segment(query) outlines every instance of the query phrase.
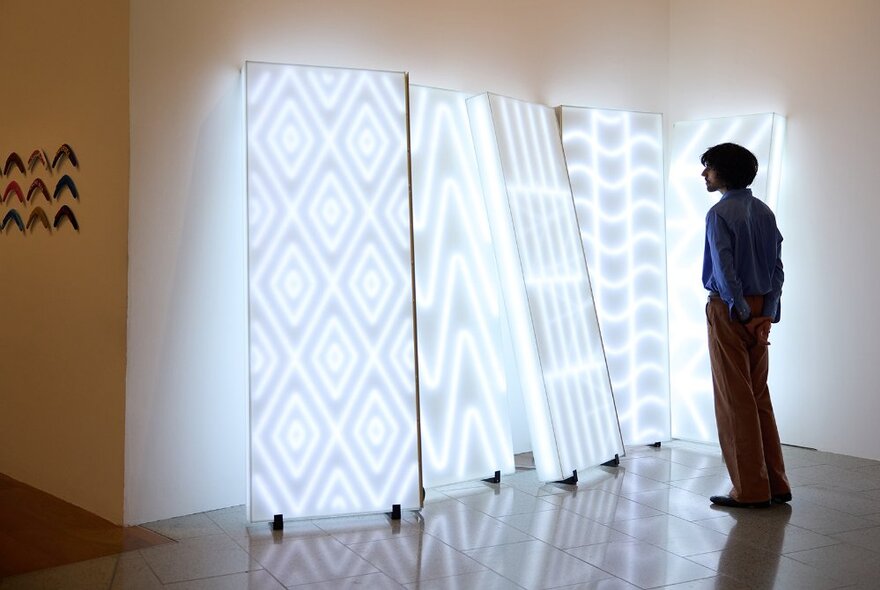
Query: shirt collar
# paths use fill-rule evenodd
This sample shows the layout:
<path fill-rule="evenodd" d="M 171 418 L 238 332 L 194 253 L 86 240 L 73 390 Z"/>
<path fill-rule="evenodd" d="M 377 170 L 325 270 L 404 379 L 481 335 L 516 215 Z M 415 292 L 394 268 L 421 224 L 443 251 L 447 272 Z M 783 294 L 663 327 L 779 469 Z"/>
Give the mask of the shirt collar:
<path fill-rule="evenodd" d="M 752 192 L 750 188 L 745 188 L 741 189 L 732 189 L 725 192 L 721 198 L 722 199 L 741 197 L 748 196 L 752 196 Z"/>

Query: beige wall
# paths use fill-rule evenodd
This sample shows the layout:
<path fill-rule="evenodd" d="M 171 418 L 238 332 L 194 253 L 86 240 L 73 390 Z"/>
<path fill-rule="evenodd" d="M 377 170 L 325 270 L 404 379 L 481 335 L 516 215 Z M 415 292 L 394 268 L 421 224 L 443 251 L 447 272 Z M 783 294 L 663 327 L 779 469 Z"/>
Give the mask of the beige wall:
<path fill-rule="evenodd" d="M 3 72 L 0 95 L 0 159 L 16 150 L 25 160 L 36 147 L 53 154 L 61 143 L 70 143 L 80 161 L 79 171 L 66 163 L 60 173 L 49 176 L 45 171 L 0 178 L 3 190 L 11 179 L 16 179 L 26 191 L 33 178 L 42 177 L 51 190 L 62 173 L 71 173 L 81 195 L 79 204 L 66 195 L 59 203 L 41 203 L 51 216 L 64 203 L 70 204 L 82 227 L 78 234 L 67 224 L 51 236 L 41 227 L 25 237 L 16 229 L 0 234 L 0 307 L 3 311 L 3 327 L 0 336 L 0 472 L 47 491 L 117 523 L 122 521 L 123 497 L 124 399 L 126 318 L 127 226 L 129 169 L 128 105 L 128 4 L 114 0 L 88 0 L 84 2 L 5 0 L 1 1 Z M 0 216 L 11 208 L 30 212 L 13 197 L 13 201 L 0 206 Z"/>
<path fill-rule="evenodd" d="M 833 3 L 822 0 L 737 0 L 672 0 L 670 15 L 669 121 L 770 111 L 786 115 L 788 122 L 778 219 L 784 236 L 783 255 L 786 273 L 781 324 L 774 328 L 771 351 L 771 387 L 783 441 L 880 460 L 880 437 L 876 436 L 880 409 L 877 335 L 880 325 L 876 294 L 880 291 L 880 279 L 874 259 L 880 248 L 880 206 L 873 180 L 880 151 L 880 75 L 880 4 L 874 0 L 843 0 Z"/>

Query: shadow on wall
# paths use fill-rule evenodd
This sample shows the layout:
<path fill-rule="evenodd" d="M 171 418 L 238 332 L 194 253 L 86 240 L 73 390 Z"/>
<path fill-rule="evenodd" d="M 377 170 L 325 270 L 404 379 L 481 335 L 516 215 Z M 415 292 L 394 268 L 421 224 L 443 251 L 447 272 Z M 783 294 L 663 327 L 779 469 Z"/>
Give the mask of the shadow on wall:
<path fill-rule="evenodd" d="M 134 431 L 127 429 L 127 463 L 133 468 L 127 474 L 127 522 L 159 519 L 244 503 L 246 499 L 247 409 L 246 258 L 246 216 L 244 182 L 243 95 L 239 76 L 233 76 L 229 87 L 202 123 L 191 166 L 192 176 L 188 187 L 171 187 L 185 203 L 180 228 L 174 219 L 165 220 L 172 240 L 179 231 L 179 247 L 173 263 L 161 348 L 151 398 L 136 405 L 147 408 L 146 415 L 136 416 L 140 426 Z"/>

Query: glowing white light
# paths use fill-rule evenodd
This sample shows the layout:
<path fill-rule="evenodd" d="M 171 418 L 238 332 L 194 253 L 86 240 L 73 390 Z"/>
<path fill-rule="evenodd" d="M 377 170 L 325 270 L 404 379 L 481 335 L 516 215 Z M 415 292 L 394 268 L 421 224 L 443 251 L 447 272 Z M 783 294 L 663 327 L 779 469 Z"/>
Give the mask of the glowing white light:
<path fill-rule="evenodd" d="M 410 260 L 405 74 L 311 67 L 248 63 L 246 67 L 247 176 L 249 239 L 250 459 L 249 507 L 252 520 L 267 520 L 277 513 L 297 517 L 390 510 L 393 503 L 416 508 L 420 504 Z"/>
<path fill-rule="evenodd" d="M 676 123 L 673 128 L 669 178 L 666 207 L 669 311 L 672 437 L 709 442 L 717 440 L 711 377 L 706 337 L 705 309 L 707 293 L 702 284 L 702 272 L 706 212 L 722 195 L 706 192 L 700 157 L 707 148 L 720 143 L 731 142 L 742 145 L 754 153 L 759 163 L 758 175 L 752 185 L 753 194 L 775 208 L 777 203 L 785 119 L 775 113 Z"/>
<path fill-rule="evenodd" d="M 491 476 L 497 469 L 509 474 L 514 468 L 501 341 L 501 315 L 497 271 L 471 134 L 464 93 L 410 86 L 414 230 L 419 352 L 420 400 L 423 472 L 426 487 Z"/>
<path fill-rule="evenodd" d="M 538 477 L 545 481 L 558 479 L 622 453 L 623 449 L 588 276 L 555 114 L 553 109 L 493 95 L 481 95 L 467 100 L 478 157 L 518 371 L 528 416 Z"/>
<path fill-rule="evenodd" d="M 589 270 L 623 437 L 626 444 L 643 444 L 670 439 L 667 311 L 662 133 L 662 116 L 657 114 L 569 107 L 561 107 L 559 111 L 565 156 L 574 196 L 581 236 Z"/>

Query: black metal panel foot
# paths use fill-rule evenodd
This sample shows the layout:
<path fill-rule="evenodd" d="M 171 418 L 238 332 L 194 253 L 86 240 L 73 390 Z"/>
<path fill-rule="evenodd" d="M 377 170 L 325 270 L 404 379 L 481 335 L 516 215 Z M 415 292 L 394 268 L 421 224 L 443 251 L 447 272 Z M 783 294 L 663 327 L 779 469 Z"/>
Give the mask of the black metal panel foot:
<path fill-rule="evenodd" d="M 555 483 L 570 485 L 576 485 L 578 481 L 578 477 L 576 469 L 574 470 L 571 477 L 561 480 L 554 482 Z"/>
<path fill-rule="evenodd" d="M 501 482 L 501 472 L 502 471 L 499 470 L 495 471 L 494 476 L 489 478 L 483 479 L 482 481 L 489 483 L 497 484 Z"/>
<path fill-rule="evenodd" d="M 618 467 L 620 463 L 618 454 L 615 454 L 614 458 L 608 461 L 601 464 L 602 466 L 613 467 Z"/>
<path fill-rule="evenodd" d="M 661 447 L 661 443 L 660 440 L 649 445 L 651 447 L 655 448 L 659 448 Z"/>
<path fill-rule="evenodd" d="M 272 530 L 276 530 L 279 531 L 284 529 L 283 514 L 275 514 L 272 526 Z"/>
<path fill-rule="evenodd" d="M 394 504 L 392 507 L 392 512 L 388 513 L 392 521 L 393 520 L 401 520 L 401 506 L 398 504 Z"/>

